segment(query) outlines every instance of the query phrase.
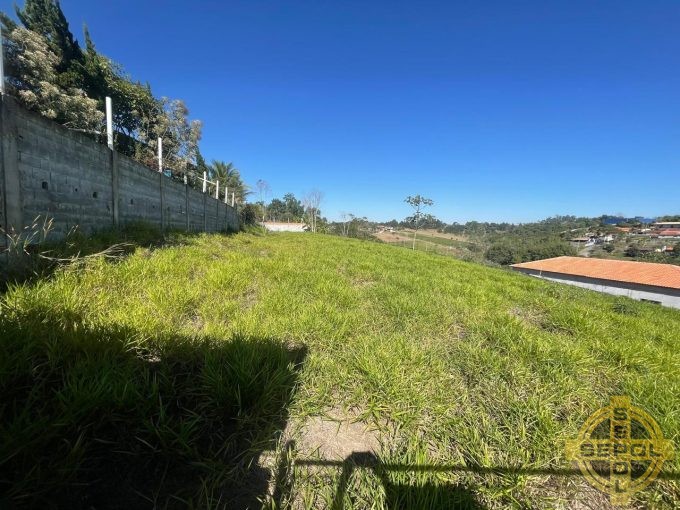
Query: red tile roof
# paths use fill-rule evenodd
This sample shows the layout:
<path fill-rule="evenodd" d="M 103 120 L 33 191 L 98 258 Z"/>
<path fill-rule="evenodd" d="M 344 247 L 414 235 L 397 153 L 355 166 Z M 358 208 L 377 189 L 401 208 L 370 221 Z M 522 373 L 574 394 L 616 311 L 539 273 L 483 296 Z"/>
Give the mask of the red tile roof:
<path fill-rule="evenodd" d="M 680 266 L 667 264 L 626 261 L 562 256 L 554 258 L 511 265 L 515 268 L 520 268 L 593 278 L 661 287 L 680 289 Z"/>
<path fill-rule="evenodd" d="M 680 229 L 668 229 L 666 230 L 662 230 L 654 233 L 657 235 L 664 236 L 680 236 Z"/>

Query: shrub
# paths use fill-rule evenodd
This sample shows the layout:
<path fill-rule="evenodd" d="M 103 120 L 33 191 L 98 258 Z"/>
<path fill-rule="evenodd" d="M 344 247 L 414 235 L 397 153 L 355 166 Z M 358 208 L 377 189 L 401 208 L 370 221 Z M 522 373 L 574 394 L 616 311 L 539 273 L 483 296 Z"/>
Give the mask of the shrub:
<path fill-rule="evenodd" d="M 240 224 L 242 228 L 249 225 L 256 225 L 258 220 L 258 211 L 257 207 L 253 204 L 248 203 L 239 208 L 239 216 Z"/>

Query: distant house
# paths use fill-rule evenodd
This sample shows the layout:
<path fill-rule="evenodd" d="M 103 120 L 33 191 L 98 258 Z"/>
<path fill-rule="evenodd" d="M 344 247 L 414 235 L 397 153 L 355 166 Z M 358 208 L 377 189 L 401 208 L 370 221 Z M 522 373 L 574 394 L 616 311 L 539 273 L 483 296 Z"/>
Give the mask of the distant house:
<path fill-rule="evenodd" d="M 654 227 L 659 230 L 661 231 L 666 230 L 675 230 L 680 231 L 680 222 L 674 221 L 668 221 L 666 222 L 658 222 L 654 223 Z"/>
<path fill-rule="evenodd" d="M 582 236 L 569 239 L 571 243 L 575 243 L 578 245 L 583 245 L 587 247 L 596 244 L 600 244 L 612 242 L 614 238 L 612 234 L 599 235 L 592 233 L 587 233 Z"/>
<path fill-rule="evenodd" d="M 680 238 L 680 228 L 676 229 L 667 229 L 658 231 L 652 234 L 653 237 L 664 238 Z"/>
<path fill-rule="evenodd" d="M 666 264 L 561 256 L 554 258 L 511 265 L 512 269 L 532 276 L 615 295 L 625 296 L 638 300 L 656 303 L 675 308 L 680 309 L 680 266 Z"/>

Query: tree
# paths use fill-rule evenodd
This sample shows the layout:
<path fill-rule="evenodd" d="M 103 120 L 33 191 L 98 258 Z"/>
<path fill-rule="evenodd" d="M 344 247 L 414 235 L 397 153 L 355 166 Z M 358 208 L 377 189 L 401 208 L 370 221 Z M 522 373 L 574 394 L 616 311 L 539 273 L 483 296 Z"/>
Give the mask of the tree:
<path fill-rule="evenodd" d="M 297 199 L 293 193 L 287 193 L 283 196 L 283 200 L 285 204 L 285 212 L 287 221 L 300 221 L 304 215 L 305 212 L 304 207 L 300 200 Z"/>
<path fill-rule="evenodd" d="M 82 63 L 83 55 L 80 47 L 70 31 L 68 22 L 62 11 L 58 0 L 26 0 L 23 10 L 15 5 L 16 15 L 25 28 L 41 36 L 47 43 L 50 50 L 57 58 L 55 69 L 59 79 L 59 85 L 66 88 L 83 86 L 81 75 L 77 69 L 78 64 Z"/>
<path fill-rule="evenodd" d="M 491 246 L 487 251 L 485 255 L 486 259 L 492 262 L 494 262 L 500 265 L 508 265 L 522 261 L 517 255 L 517 254 L 510 245 L 504 243 L 500 243 Z"/>
<path fill-rule="evenodd" d="M 148 84 L 133 82 L 120 65 L 97 52 L 88 30 L 84 27 L 85 49 L 81 48 L 71 32 L 58 0 L 25 0 L 24 8 L 14 8 L 23 28 L 7 51 L 7 71 L 19 70 L 7 73 L 11 93 L 15 93 L 26 106 L 68 127 L 102 135 L 105 97 L 112 97 L 113 104 L 114 144 L 119 151 L 155 169 L 158 137 L 163 138 L 164 160 L 177 174 L 187 174 L 195 171 L 198 145 L 202 128 L 200 121 L 188 119 L 189 110 L 181 100 L 154 97 Z M 8 16 L 0 13 L 0 19 L 10 35 L 19 27 Z"/>
<path fill-rule="evenodd" d="M 250 192 L 247 185 L 243 181 L 239 171 L 232 162 L 226 162 L 214 160 L 208 167 L 208 174 L 211 180 L 218 180 L 220 183 L 220 187 L 229 193 L 234 193 L 235 201 L 240 204 L 244 203 L 246 197 Z"/>
<path fill-rule="evenodd" d="M 268 183 L 262 179 L 259 179 L 256 183 L 256 187 L 257 187 L 261 205 L 263 210 L 262 215 L 262 221 L 265 222 L 266 220 L 266 205 L 265 200 L 269 193 L 270 193 L 271 189 Z"/>
<path fill-rule="evenodd" d="M 308 223 L 312 232 L 317 232 L 317 219 L 320 215 L 320 211 L 319 207 L 323 197 L 323 193 L 316 189 L 314 189 L 306 194 L 302 201 L 308 216 Z"/>
<path fill-rule="evenodd" d="M 501 265 L 546 259 L 565 255 L 572 256 L 576 254 L 574 248 L 567 243 L 556 237 L 527 238 L 508 236 L 504 236 L 491 244 L 485 255 L 487 259 Z"/>
<path fill-rule="evenodd" d="M 196 171 L 198 175 L 203 175 L 204 172 L 212 178 L 213 168 L 207 164 L 199 148 L 197 148 L 196 157 Z M 222 189 L 226 192 L 226 190 Z M 222 180 L 219 181 L 222 182 Z"/>
<path fill-rule="evenodd" d="M 342 211 L 340 215 L 341 217 L 341 227 L 342 225 L 341 231 L 341 235 L 347 237 L 349 228 L 349 222 L 350 222 L 356 217 L 351 213 L 343 212 Z"/>
<path fill-rule="evenodd" d="M 285 217 L 286 211 L 285 203 L 280 199 L 274 198 L 267 207 L 270 219 L 274 221 L 279 221 Z"/>
<path fill-rule="evenodd" d="M 414 210 L 414 215 L 406 219 L 414 225 L 413 248 L 411 249 L 415 250 L 417 232 L 419 227 L 422 214 L 422 210 L 426 207 L 431 207 L 434 203 L 431 199 L 423 197 L 419 194 L 414 196 L 408 196 L 405 200 Z"/>
<path fill-rule="evenodd" d="M 624 252 L 626 256 L 634 258 L 638 257 L 641 253 L 639 247 L 635 245 L 629 245 Z"/>
<path fill-rule="evenodd" d="M 151 120 L 153 126 L 151 130 L 152 136 L 141 135 L 141 139 L 151 151 L 151 158 L 157 153 L 158 145 L 157 139 L 162 137 L 164 160 L 171 166 L 175 173 L 186 174 L 191 167 L 195 167 L 197 150 L 202 131 L 202 122 L 197 120 L 188 120 L 189 111 L 185 104 L 182 100 L 164 97 L 160 99 L 161 111 L 156 118 Z"/>
<path fill-rule="evenodd" d="M 256 205 L 248 203 L 239 209 L 239 216 L 241 225 L 255 225 L 259 216 L 259 211 Z"/>
<path fill-rule="evenodd" d="M 154 160 L 155 155 L 150 147 L 147 153 L 143 154 L 145 147 L 134 143 L 135 139 L 147 141 L 157 138 L 157 126 L 163 113 L 163 104 L 153 96 L 150 86 L 132 81 L 120 65 L 97 52 L 86 26 L 85 28 L 85 49 L 82 58 L 83 87 L 89 97 L 97 100 L 99 109 L 103 111 L 105 107 L 105 100 L 107 96 L 112 98 L 113 108 L 114 143 L 118 150 L 141 161 L 145 158 Z M 122 137 L 117 135 L 122 132 Z"/>
<path fill-rule="evenodd" d="M 100 131 L 103 124 L 104 114 L 97 109 L 97 102 L 87 97 L 82 90 L 74 88 L 65 90 L 57 85 L 57 73 L 56 69 L 59 59 L 51 50 L 44 38 L 36 33 L 21 27 L 16 27 L 9 33 L 6 51 L 7 67 L 7 84 L 11 94 L 15 94 L 26 107 L 37 112 L 46 117 L 60 121 L 67 127 L 92 133 Z"/>

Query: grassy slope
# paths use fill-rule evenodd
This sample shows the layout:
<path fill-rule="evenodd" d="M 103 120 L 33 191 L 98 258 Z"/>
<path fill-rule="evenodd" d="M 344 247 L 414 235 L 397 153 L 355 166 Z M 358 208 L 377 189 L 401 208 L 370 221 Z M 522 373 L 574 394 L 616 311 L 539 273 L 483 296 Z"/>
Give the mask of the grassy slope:
<path fill-rule="evenodd" d="M 437 233 L 433 234 L 429 231 L 419 231 L 417 234 L 417 239 L 448 247 L 449 246 L 465 249 L 477 249 L 477 244 L 471 241 L 456 239 L 451 239 L 451 237 L 445 237 L 445 235 Z M 408 236 L 413 236 L 413 231 L 398 231 L 398 232 Z M 483 247 L 479 247 L 479 251 L 481 251 Z"/>
<path fill-rule="evenodd" d="M 472 261 L 481 262 L 483 259 L 484 245 L 474 242 L 448 238 L 430 231 L 419 231 L 416 240 L 415 249 L 420 251 L 431 252 L 455 257 L 467 261 Z M 393 244 L 408 248 L 412 247 L 413 239 L 413 231 L 403 230 L 405 231 L 397 231 L 393 234 L 387 232 L 378 238 L 385 243 Z"/>
<path fill-rule="evenodd" d="M 455 471 L 433 474 L 391 473 L 392 480 L 412 484 L 453 484 L 466 487 L 480 505 L 499 508 L 514 504 L 543 506 L 572 494 L 581 479 L 521 473 L 521 469 L 564 468 L 563 441 L 574 436 L 585 418 L 615 394 L 625 394 L 655 417 L 666 435 L 680 444 L 680 359 L 676 353 L 680 334 L 680 312 L 628 301 L 447 258 L 378 244 L 317 235 L 288 234 L 260 236 L 242 234 L 235 236 L 208 235 L 185 239 L 186 244 L 152 251 L 142 249 L 118 264 L 92 260 L 86 267 L 59 271 L 51 280 L 11 289 L 2 299 L 0 362 L 0 389 L 7 397 L 0 405 L 0 489 L 13 501 L 67 502 L 73 506 L 100 503 L 116 496 L 138 506 L 144 498 L 164 504 L 224 505 L 244 447 L 270 441 L 286 421 L 342 409 L 380 428 L 385 442 L 382 457 L 386 462 L 520 468 L 518 473 L 497 475 Z M 292 490 L 304 504 L 323 506 L 333 495 L 333 481 L 299 475 Z M 677 481 L 664 480 L 640 496 L 641 500 L 671 507 L 680 494 Z M 350 485 L 348 495 L 358 508 L 385 497 L 368 482 Z M 437 496 L 421 494 L 425 506 Z M 666 467 L 680 471 L 677 459 Z M 93 490 L 78 485 L 97 481 Z"/>

